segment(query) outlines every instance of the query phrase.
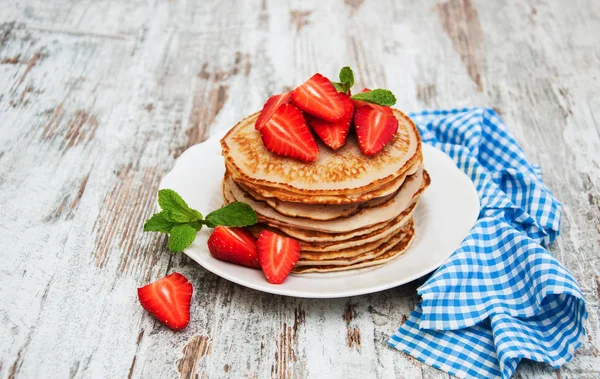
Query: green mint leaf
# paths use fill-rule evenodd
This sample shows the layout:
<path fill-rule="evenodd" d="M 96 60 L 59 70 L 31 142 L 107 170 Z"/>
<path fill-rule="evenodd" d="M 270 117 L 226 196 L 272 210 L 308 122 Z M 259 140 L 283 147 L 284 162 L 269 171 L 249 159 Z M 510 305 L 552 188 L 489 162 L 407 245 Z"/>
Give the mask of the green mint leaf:
<path fill-rule="evenodd" d="M 384 106 L 391 106 L 396 103 L 396 99 L 392 92 L 388 90 L 382 89 L 376 89 L 369 92 L 365 92 L 356 94 L 350 97 L 355 100 L 360 100 L 371 103 Z"/>
<path fill-rule="evenodd" d="M 191 226 L 197 231 L 200 231 L 205 223 L 207 223 L 207 222 L 203 220 L 198 220 L 200 221 L 196 221 L 188 223 Z"/>
<path fill-rule="evenodd" d="M 178 252 L 182 251 L 186 248 L 195 240 L 196 236 L 196 229 L 189 225 L 185 224 L 176 225 L 171 229 L 168 242 L 168 247 L 171 252 Z"/>
<path fill-rule="evenodd" d="M 347 66 L 346 66 L 341 69 L 339 76 L 340 81 L 343 85 L 346 93 L 349 91 L 354 84 L 354 76 L 353 72 L 351 68 Z"/>
<path fill-rule="evenodd" d="M 190 215 L 186 213 L 179 213 L 178 211 L 168 210 L 164 210 L 160 213 L 163 213 L 165 219 L 170 222 L 177 223 L 188 223 L 195 220 L 195 218 L 190 217 Z"/>
<path fill-rule="evenodd" d="M 213 228 L 219 225 L 234 227 L 242 227 L 255 224 L 258 220 L 255 212 L 248 204 L 240 202 L 234 202 L 212 212 L 206 216 L 206 225 Z"/>
<path fill-rule="evenodd" d="M 164 212 L 160 212 L 155 214 L 149 219 L 145 222 L 144 227 L 144 231 L 150 231 L 168 233 L 175 224 L 172 222 L 166 219 Z"/>
<path fill-rule="evenodd" d="M 201 213 L 194 209 L 190 209 L 190 210 L 192 214 L 196 220 L 202 220 L 203 218 L 203 217 Z"/>
<path fill-rule="evenodd" d="M 342 83 L 332 81 L 333 86 L 335 87 L 338 92 L 346 92 Z"/>
<path fill-rule="evenodd" d="M 179 210 L 186 211 L 190 208 L 185 201 L 181 197 L 178 193 L 173 190 L 169 189 L 163 189 L 158 191 L 158 202 L 160 206 L 163 210 Z"/>
<path fill-rule="evenodd" d="M 171 220 L 177 222 L 187 222 L 202 219 L 202 215 L 198 211 L 191 209 L 178 193 L 170 189 L 164 189 L 159 191 L 158 196 L 158 202 L 160 206 L 164 211 L 168 211 L 168 215 L 165 215 Z"/>

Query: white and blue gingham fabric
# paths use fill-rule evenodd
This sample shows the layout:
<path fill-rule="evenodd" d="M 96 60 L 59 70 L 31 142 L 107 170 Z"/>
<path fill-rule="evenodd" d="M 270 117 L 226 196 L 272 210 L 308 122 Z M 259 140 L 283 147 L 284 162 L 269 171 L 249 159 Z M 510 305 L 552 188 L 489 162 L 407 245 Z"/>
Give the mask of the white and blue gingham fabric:
<path fill-rule="evenodd" d="M 583 323 L 587 316 L 583 295 L 574 278 L 543 246 L 552 242 L 559 233 L 561 206 L 543 183 L 539 167 L 529 164 L 522 150 L 495 112 L 486 108 L 470 108 L 445 111 L 427 111 L 410 115 L 418 127 L 424 141 L 447 153 L 474 182 L 480 198 L 481 209 L 478 221 L 459 248 L 417 291 L 423 300 L 389 341 L 390 345 L 411 355 L 425 363 L 461 378 L 510 378 L 522 358 L 548 363 L 555 369 L 569 361 L 586 336 Z"/>

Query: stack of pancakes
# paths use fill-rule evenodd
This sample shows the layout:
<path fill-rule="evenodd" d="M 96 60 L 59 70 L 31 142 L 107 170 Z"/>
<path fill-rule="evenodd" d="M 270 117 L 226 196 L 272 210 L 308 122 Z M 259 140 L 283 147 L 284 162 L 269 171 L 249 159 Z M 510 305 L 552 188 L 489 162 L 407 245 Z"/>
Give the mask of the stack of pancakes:
<path fill-rule="evenodd" d="M 223 193 L 226 203 L 237 201 L 248 203 L 256 212 L 260 223 L 251 228 L 254 234 L 266 229 L 297 239 L 301 244 L 300 258 L 292 272 L 299 273 L 340 271 L 379 265 L 394 259 L 407 250 L 415 234 L 412 216 L 421 194 L 431 181 L 423 166 L 421 140 L 414 123 L 400 111 L 393 110 L 399 122 L 398 131 L 390 143 L 379 153 L 372 157 L 362 154 L 354 136 L 350 136 L 344 146 L 335 152 L 320 143 L 319 159 L 313 163 L 304 163 L 273 154 L 264 147 L 260 133 L 254 127 L 258 114 L 251 115 L 233 127 L 221 141 L 226 170 L 223 182 Z"/>

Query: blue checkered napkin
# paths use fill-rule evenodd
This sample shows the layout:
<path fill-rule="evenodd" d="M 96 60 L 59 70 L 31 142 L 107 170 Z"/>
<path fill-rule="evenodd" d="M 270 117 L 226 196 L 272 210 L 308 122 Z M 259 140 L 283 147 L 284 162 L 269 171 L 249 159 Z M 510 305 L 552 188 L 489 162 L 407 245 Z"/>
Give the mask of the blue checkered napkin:
<path fill-rule="evenodd" d="M 543 246 L 553 241 L 559 232 L 561 206 L 543 183 L 539 167 L 529 164 L 522 150 L 493 110 L 480 108 L 424 112 L 410 115 L 419 128 L 424 141 L 447 153 L 473 181 L 480 197 L 481 209 L 478 221 L 459 248 L 417 291 L 423 300 L 389 342 L 394 347 L 405 352 L 430 365 L 459 377 L 510 378 L 522 358 L 545 362 L 557 368 L 570 360 L 585 337 L 583 322 L 587 317 L 583 295 L 574 278 Z"/>

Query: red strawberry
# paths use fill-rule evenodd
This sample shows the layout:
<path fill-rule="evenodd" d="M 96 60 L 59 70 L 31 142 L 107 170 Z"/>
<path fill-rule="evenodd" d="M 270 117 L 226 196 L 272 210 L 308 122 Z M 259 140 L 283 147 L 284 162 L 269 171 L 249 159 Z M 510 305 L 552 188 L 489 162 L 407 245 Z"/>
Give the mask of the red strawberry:
<path fill-rule="evenodd" d="M 257 251 L 256 241 L 250 232 L 245 229 L 222 226 L 217 226 L 212 233 L 208 240 L 208 247 L 211 254 L 217 259 L 253 268 L 260 268 Z"/>
<path fill-rule="evenodd" d="M 260 131 L 261 133 L 263 142 L 266 148 L 273 153 L 306 162 L 313 162 L 317 160 L 319 152 L 317 144 L 306 123 L 306 121 L 301 111 L 291 104 L 282 104 Z"/>
<path fill-rule="evenodd" d="M 263 230 L 258 237 L 258 253 L 261 266 L 264 273 L 268 281 L 273 284 L 281 284 L 287 277 L 299 258 L 300 246 L 298 241 L 289 237 L 285 237 L 267 230 Z"/>
<path fill-rule="evenodd" d="M 280 105 L 289 103 L 291 98 L 291 92 L 286 92 L 286 93 L 275 95 L 269 98 L 264 105 L 255 124 L 255 128 L 260 131 L 264 125 L 270 120 L 272 116 L 279 107 Z"/>
<path fill-rule="evenodd" d="M 328 122 L 311 116 L 307 116 L 307 121 L 313 130 L 327 146 L 331 147 L 333 150 L 337 150 L 345 144 L 346 140 L 354 113 L 354 107 L 352 101 L 348 95 L 340 93 L 340 97 L 344 105 L 345 112 L 344 116 L 340 121 L 334 122 Z"/>
<path fill-rule="evenodd" d="M 321 119 L 332 122 L 338 121 L 343 117 L 345 112 L 343 103 L 337 91 L 331 82 L 322 75 L 317 73 L 304 83 L 292 91 L 291 96 L 292 102 L 303 111 Z"/>
<path fill-rule="evenodd" d="M 171 329 L 178 330 L 185 328 L 188 324 L 190 320 L 190 305 L 193 289 L 192 285 L 185 276 L 178 273 L 172 273 L 172 274 L 138 289 L 138 297 L 142 306 L 162 323 Z"/>
<path fill-rule="evenodd" d="M 398 121 L 394 115 L 390 107 L 378 106 L 373 107 L 369 106 L 363 106 L 356 110 L 354 118 L 355 129 L 361 151 L 365 154 L 371 156 L 376 154 L 384 148 L 386 144 L 390 142 L 397 131 L 398 127 Z"/>

